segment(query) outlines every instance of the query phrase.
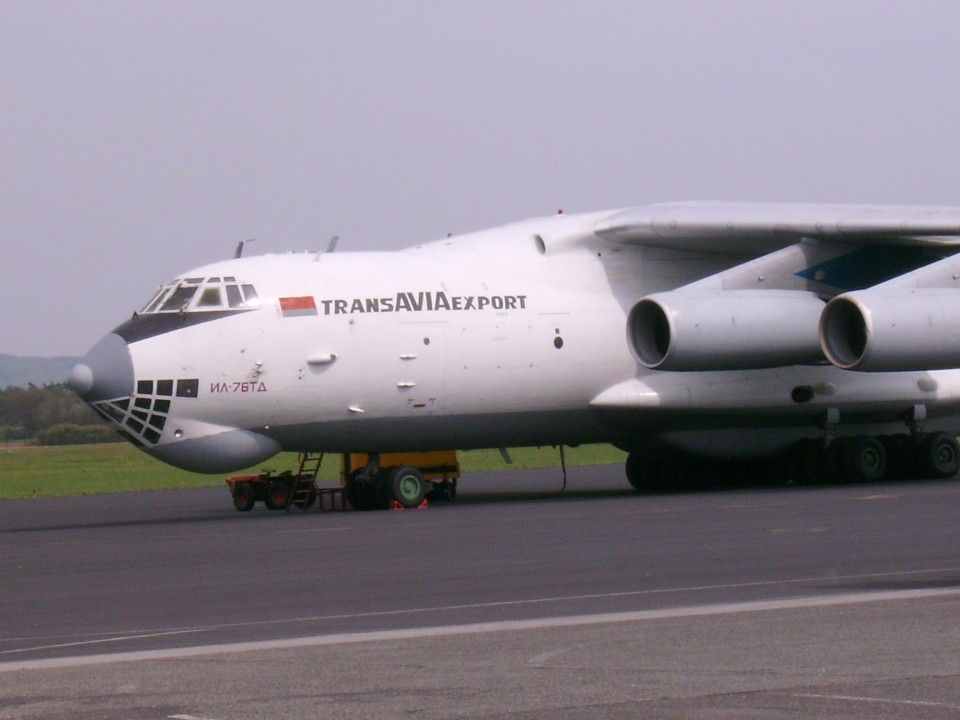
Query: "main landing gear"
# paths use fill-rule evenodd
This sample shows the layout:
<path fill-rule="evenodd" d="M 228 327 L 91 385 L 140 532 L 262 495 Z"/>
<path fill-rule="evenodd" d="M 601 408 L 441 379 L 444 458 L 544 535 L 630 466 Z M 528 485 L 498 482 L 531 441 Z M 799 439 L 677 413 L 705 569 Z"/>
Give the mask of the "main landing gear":
<path fill-rule="evenodd" d="M 355 510 L 368 510 L 392 508 L 416 508 L 425 506 L 425 501 L 450 500 L 455 499 L 459 469 L 454 451 L 428 453 L 378 454 L 344 456 L 344 492 L 347 500 Z M 355 469 L 351 469 L 351 463 L 355 463 Z"/>
<path fill-rule="evenodd" d="M 933 432 L 913 435 L 901 434 L 896 435 L 844 437 L 838 438 L 826 446 L 818 440 L 801 440 L 788 452 L 788 466 L 792 471 L 796 481 L 809 484 L 828 482 L 869 482 L 885 479 L 944 479 L 954 477 L 960 470 L 960 445 L 955 437 L 945 432 Z"/>
<path fill-rule="evenodd" d="M 794 444 L 784 456 L 772 464 L 749 466 L 748 472 L 765 472 L 802 484 L 871 482 L 883 479 L 941 479 L 953 477 L 960 471 L 960 445 L 955 437 L 945 432 L 868 436 L 840 437 L 827 444 L 823 440 L 803 439 Z M 630 452 L 625 468 L 628 481 L 637 491 L 648 492 L 674 491 L 725 480 L 724 473 L 744 469 L 744 465 L 736 466 L 710 461 L 663 446 L 652 446 L 641 452 Z"/>

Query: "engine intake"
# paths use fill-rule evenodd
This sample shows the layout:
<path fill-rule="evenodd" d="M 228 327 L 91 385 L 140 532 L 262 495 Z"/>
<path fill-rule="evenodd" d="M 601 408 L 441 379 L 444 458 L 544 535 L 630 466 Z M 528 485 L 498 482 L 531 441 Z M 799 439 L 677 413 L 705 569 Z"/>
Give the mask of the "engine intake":
<path fill-rule="evenodd" d="M 831 363 L 843 369 L 873 372 L 944 369 L 960 367 L 960 289 L 916 289 L 912 291 L 890 291 L 867 290 L 848 293 L 833 298 L 824 309 L 820 322 L 820 339 L 824 354 Z"/>
<path fill-rule="evenodd" d="M 647 368 L 674 371 L 699 371 L 757 369 L 819 362 L 823 360 L 818 333 L 819 320 L 824 303 L 814 294 L 802 291 L 772 290 L 697 292 L 676 291 L 653 294 L 640 300 L 630 312 L 627 323 L 628 341 L 637 360 Z"/>

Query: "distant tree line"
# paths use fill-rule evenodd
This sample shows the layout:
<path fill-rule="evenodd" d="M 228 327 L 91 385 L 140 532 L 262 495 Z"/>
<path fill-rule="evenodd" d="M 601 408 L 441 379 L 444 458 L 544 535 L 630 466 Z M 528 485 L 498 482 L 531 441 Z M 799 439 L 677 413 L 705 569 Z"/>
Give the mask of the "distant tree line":
<path fill-rule="evenodd" d="M 42 386 L 30 385 L 26 388 L 10 387 L 0 390 L 0 442 L 31 441 L 46 445 L 79 444 L 121 441 L 120 436 L 112 430 L 83 402 L 70 390 L 61 383 Z"/>

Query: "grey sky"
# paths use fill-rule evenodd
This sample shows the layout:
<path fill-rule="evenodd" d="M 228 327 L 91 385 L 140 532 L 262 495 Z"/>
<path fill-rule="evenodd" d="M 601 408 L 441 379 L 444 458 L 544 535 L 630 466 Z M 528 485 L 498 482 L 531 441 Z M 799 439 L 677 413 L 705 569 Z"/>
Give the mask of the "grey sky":
<path fill-rule="evenodd" d="M 257 238 L 250 253 L 323 248 L 331 234 L 342 235 L 339 251 L 393 248 L 563 209 L 573 212 L 683 199 L 703 199 L 960 204 L 960 2 L 677 1 L 647 2 L 450 1 L 342 2 L 0 2 L 0 299 L 0 353 L 27 355 L 81 354 L 146 300 L 155 286 L 192 267 L 230 256 L 238 239 Z"/>

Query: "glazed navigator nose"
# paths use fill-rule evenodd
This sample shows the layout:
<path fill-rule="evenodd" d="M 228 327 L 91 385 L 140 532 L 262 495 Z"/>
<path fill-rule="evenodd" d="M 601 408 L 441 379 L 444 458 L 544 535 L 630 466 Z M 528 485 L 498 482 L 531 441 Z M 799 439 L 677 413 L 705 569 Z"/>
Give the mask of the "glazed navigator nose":
<path fill-rule="evenodd" d="M 125 340 L 117 334 L 111 333 L 102 338 L 81 360 L 71 371 L 68 377 L 68 382 L 72 390 L 87 402 L 95 402 L 122 397 L 132 396 L 134 391 L 134 371 L 131 356 Z"/>

